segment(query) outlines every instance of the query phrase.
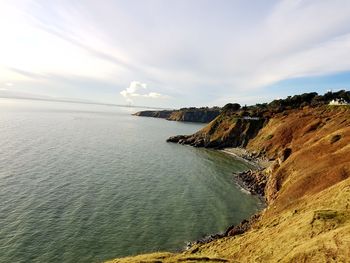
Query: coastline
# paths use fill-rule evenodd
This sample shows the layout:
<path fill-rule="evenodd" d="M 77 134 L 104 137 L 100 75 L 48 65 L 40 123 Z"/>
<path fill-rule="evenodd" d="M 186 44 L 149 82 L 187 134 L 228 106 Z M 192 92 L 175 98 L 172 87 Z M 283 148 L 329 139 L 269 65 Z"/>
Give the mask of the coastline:
<path fill-rule="evenodd" d="M 256 153 L 251 153 L 247 150 L 245 148 L 239 147 L 229 147 L 218 150 L 232 156 L 240 160 L 248 163 L 257 169 L 264 169 L 270 166 L 272 162 L 265 157 L 257 156 L 256 157 Z"/>
<path fill-rule="evenodd" d="M 264 157 L 257 157 L 252 153 L 243 148 L 239 147 L 232 147 L 216 150 L 224 153 L 240 161 L 246 162 L 254 167 L 253 169 L 244 170 L 243 172 L 233 173 L 233 182 L 245 192 L 249 194 L 257 196 L 263 204 L 264 206 L 261 210 L 247 218 L 248 219 L 243 219 L 240 223 L 228 226 L 224 232 L 209 234 L 199 239 L 193 241 L 189 241 L 186 246 L 184 250 L 186 251 L 190 250 L 193 246 L 197 245 L 201 245 L 207 243 L 223 238 L 230 236 L 234 236 L 242 234 L 250 229 L 253 224 L 258 221 L 262 213 L 267 205 L 265 197 L 264 190 L 266 183 L 266 179 L 262 188 L 257 181 L 253 180 L 254 176 L 270 166 L 272 162 L 268 160 Z M 256 188 L 260 189 L 257 192 Z"/>
<path fill-rule="evenodd" d="M 220 151 L 236 159 L 250 164 L 254 168 L 241 171 L 242 172 L 233 173 L 234 178 L 233 179 L 234 183 L 240 187 L 243 191 L 252 195 L 258 196 L 261 201 L 266 205 L 264 189 L 266 185 L 266 176 L 262 174 L 263 170 L 267 169 L 273 162 L 268 160 L 266 157 L 256 157 L 255 153 L 251 153 L 247 150 L 243 148 L 239 147 L 231 147 L 229 148 L 225 148 Z"/>
<path fill-rule="evenodd" d="M 344 200 L 350 200 L 350 157 L 349 153 L 350 125 L 350 108 L 329 106 L 322 104 L 304 106 L 306 94 L 294 97 L 300 102 L 292 104 L 290 99 L 281 100 L 280 107 L 276 107 L 276 102 L 269 104 L 265 115 L 270 117 L 269 121 L 257 127 L 254 122 L 236 122 L 232 117 L 235 113 L 223 112 L 221 116 L 198 132 L 187 136 L 180 135 L 171 137 L 166 141 L 182 144 L 219 150 L 252 164 L 260 158 L 266 165 L 252 165 L 256 168 L 234 175 L 242 180 L 242 186 L 250 192 L 263 195 L 266 201 L 266 207 L 248 220 L 244 220 L 239 224 L 228 228 L 225 233 L 210 236 L 191 243 L 189 248 L 181 253 L 166 254 L 162 253 L 141 255 L 136 258 L 130 257 L 123 259 L 117 259 L 110 262 L 134 262 L 137 258 L 147 262 L 159 261 L 163 263 L 203 261 L 211 261 L 230 262 L 234 260 L 242 262 L 328 262 L 330 258 L 336 262 L 349 262 L 350 204 Z M 246 149 L 226 148 L 228 146 L 241 146 Z"/>

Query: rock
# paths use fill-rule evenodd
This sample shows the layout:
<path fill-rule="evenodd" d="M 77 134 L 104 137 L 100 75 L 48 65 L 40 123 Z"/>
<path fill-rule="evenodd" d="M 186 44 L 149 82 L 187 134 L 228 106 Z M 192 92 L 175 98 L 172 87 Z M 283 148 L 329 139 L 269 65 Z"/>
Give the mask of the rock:
<path fill-rule="evenodd" d="M 166 140 L 167 142 L 180 143 L 184 141 L 186 137 L 187 136 L 181 135 L 176 135 L 178 136 L 174 136 L 170 137 Z"/>
<path fill-rule="evenodd" d="M 253 194 L 259 195 L 260 197 L 264 197 L 265 195 L 265 188 L 267 183 L 268 177 L 261 171 L 257 171 L 250 170 L 235 174 L 235 176 L 242 182 L 239 182 L 243 188 L 247 189 L 247 190 Z"/>
<path fill-rule="evenodd" d="M 230 226 L 226 231 L 224 235 L 225 236 L 233 236 L 240 235 L 244 233 L 250 229 L 254 223 L 258 221 L 260 217 L 260 214 L 255 214 L 248 220 L 244 220 L 240 223 L 237 225 Z"/>

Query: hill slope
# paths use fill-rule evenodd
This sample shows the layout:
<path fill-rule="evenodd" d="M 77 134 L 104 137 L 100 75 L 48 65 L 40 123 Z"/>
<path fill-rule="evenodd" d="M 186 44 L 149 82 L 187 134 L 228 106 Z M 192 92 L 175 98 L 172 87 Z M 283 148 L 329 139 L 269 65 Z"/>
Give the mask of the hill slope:
<path fill-rule="evenodd" d="M 316 107 L 301 107 L 273 112 L 269 111 L 259 115 L 259 120 L 243 119 L 235 112 L 224 112 L 199 132 L 189 136 L 177 136 L 169 139 L 171 141 L 206 147 L 244 146 L 256 156 L 266 156 L 273 163 L 258 175 L 266 178 L 267 183 L 264 189 L 267 206 L 257 221 L 252 222 L 251 228 L 241 235 L 227 236 L 205 244 L 199 244 L 180 254 L 159 253 L 121 259 L 117 259 L 111 262 L 242 262 L 349 262 L 350 254 L 350 107 L 321 105 Z M 251 176 L 257 176 L 253 172 Z"/>

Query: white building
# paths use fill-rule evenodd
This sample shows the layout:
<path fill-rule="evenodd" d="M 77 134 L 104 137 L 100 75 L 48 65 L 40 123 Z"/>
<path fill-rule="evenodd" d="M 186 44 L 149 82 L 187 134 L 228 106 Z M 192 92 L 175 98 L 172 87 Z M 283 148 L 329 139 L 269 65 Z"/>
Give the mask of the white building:
<path fill-rule="evenodd" d="M 255 117 L 245 116 L 242 118 L 245 120 L 260 120 L 260 118 L 259 117 Z"/>
<path fill-rule="evenodd" d="M 328 104 L 331 105 L 350 105 L 350 103 L 346 101 L 343 99 L 334 99 Z"/>

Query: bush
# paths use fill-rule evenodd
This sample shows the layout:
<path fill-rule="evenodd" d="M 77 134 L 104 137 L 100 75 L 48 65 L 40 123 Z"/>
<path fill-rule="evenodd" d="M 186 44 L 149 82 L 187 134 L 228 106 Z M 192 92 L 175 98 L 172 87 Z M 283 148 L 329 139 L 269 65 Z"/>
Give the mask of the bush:
<path fill-rule="evenodd" d="M 225 105 L 222 110 L 224 111 L 222 112 L 233 111 L 238 111 L 241 107 L 241 105 L 237 103 L 229 103 Z"/>

